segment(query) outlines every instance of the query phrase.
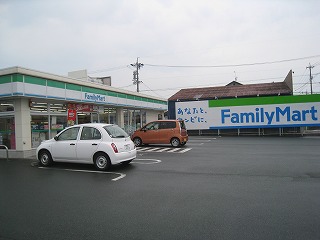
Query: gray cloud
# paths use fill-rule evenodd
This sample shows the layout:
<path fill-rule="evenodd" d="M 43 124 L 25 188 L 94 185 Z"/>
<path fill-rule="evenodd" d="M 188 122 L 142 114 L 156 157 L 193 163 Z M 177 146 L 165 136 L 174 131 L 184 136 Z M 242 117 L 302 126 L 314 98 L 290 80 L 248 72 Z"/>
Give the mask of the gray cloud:
<path fill-rule="evenodd" d="M 290 0 L 274 1 L 233 0 L 223 1 L 201 0 L 196 1 L 168 0 L 105 1 L 99 0 L 84 1 L 68 0 L 49 1 L 31 0 L 27 1 L 3 0 L 0 4 L 1 21 L 0 26 L 0 68 L 18 65 L 38 70 L 64 75 L 69 71 L 87 68 L 94 75 L 111 75 L 114 87 L 129 86 L 132 82 L 132 68 L 126 66 L 136 61 L 137 56 L 144 63 L 164 65 L 216 65 L 249 63 L 281 60 L 308 56 L 319 55 L 320 30 L 317 25 L 320 21 L 318 10 L 320 6 L 319 1 L 306 1 Z M 224 85 L 233 80 L 236 74 L 240 82 L 246 83 L 282 81 L 291 68 L 295 71 L 294 81 L 296 88 L 308 81 L 305 67 L 310 63 L 320 62 L 320 57 L 299 61 L 287 62 L 280 64 L 260 65 L 248 67 L 218 68 L 159 68 L 147 66 L 141 69 L 140 76 L 144 83 L 141 87 L 147 94 L 168 97 L 183 87 L 211 85 Z M 314 79 L 316 89 L 320 93 L 320 78 L 317 74 Z M 320 67 L 313 68 L 314 73 L 320 72 Z M 303 91 L 308 91 L 310 86 L 306 85 Z M 135 85 L 125 89 L 134 90 Z"/>

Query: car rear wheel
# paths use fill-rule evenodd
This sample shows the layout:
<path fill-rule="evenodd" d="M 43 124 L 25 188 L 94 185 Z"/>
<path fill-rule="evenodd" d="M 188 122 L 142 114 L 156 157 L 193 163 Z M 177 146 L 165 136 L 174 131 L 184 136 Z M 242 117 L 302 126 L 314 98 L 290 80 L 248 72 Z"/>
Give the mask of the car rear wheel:
<path fill-rule="evenodd" d="M 42 150 L 41 152 L 40 150 L 39 157 L 39 161 L 41 166 L 50 166 L 52 163 L 53 162 L 52 159 L 50 152 L 46 150 Z"/>
<path fill-rule="evenodd" d="M 136 147 L 140 147 L 142 145 L 142 141 L 141 138 L 137 137 L 133 139 L 133 141 Z"/>
<path fill-rule="evenodd" d="M 97 169 L 102 171 L 108 169 L 111 165 L 111 163 L 109 157 L 105 154 L 103 153 L 99 153 L 95 155 L 94 160 L 94 164 Z"/>
<path fill-rule="evenodd" d="M 172 138 L 170 142 L 173 147 L 179 147 L 180 145 L 180 140 L 177 138 Z"/>

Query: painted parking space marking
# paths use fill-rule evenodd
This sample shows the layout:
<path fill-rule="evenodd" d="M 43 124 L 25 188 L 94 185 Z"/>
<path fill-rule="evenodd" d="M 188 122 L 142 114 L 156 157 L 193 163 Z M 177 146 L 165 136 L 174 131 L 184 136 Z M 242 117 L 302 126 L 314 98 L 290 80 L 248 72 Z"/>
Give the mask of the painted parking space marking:
<path fill-rule="evenodd" d="M 158 152 L 162 152 L 170 150 L 172 148 L 163 148 L 157 151 Z"/>
<path fill-rule="evenodd" d="M 117 181 L 127 176 L 126 175 L 126 174 L 115 172 L 111 172 L 97 171 L 87 170 L 71 169 L 66 169 L 54 168 L 42 167 L 38 167 L 38 169 L 55 170 L 60 170 L 64 171 L 77 172 L 92 173 L 107 174 L 111 174 L 120 175 L 117 177 L 110 180 L 112 181 Z"/>
<path fill-rule="evenodd" d="M 138 152 L 156 152 L 160 153 L 164 152 L 173 153 L 184 153 L 189 151 L 193 148 L 177 148 L 161 147 L 138 147 L 136 148 Z"/>
<path fill-rule="evenodd" d="M 214 140 L 216 140 L 216 138 L 213 138 L 209 139 L 193 139 L 188 141 L 188 145 L 191 146 L 201 146 L 207 143 L 209 143 L 213 141 Z"/>
<path fill-rule="evenodd" d="M 218 138 L 208 138 L 210 139 L 206 138 L 203 138 L 199 139 L 190 139 L 189 138 L 188 143 L 191 142 L 212 142 L 210 141 L 215 140 Z"/>
<path fill-rule="evenodd" d="M 184 153 L 190 150 L 191 150 L 191 148 L 187 148 L 181 151 L 180 152 L 180 153 Z"/>
<path fill-rule="evenodd" d="M 160 150 L 162 148 L 152 148 L 147 150 L 144 152 L 148 152 Z"/>
<path fill-rule="evenodd" d="M 142 151 L 146 151 L 151 149 L 153 148 L 147 147 L 142 147 L 144 148 L 140 147 L 138 147 L 135 149 Z"/>
<path fill-rule="evenodd" d="M 166 152 L 177 152 L 181 149 L 176 148 L 174 149 L 169 150 Z"/>
<path fill-rule="evenodd" d="M 163 161 L 156 159 L 134 159 L 136 160 L 132 161 L 132 163 L 139 164 L 155 164 L 160 163 Z"/>

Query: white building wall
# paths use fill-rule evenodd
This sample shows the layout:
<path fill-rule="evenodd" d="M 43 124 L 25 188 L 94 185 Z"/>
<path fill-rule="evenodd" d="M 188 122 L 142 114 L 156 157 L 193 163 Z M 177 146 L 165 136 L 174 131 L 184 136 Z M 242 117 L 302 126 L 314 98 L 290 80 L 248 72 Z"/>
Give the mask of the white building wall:
<path fill-rule="evenodd" d="M 123 109 L 122 107 L 118 107 L 117 109 L 116 107 L 116 113 L 117 125 L 118 125 L 122 128 L 124 128 L 124 116 Z"/>
<path fill-rule="evenodd" d="M 29 100 L 26 98 L 19 98 L 15 99 L 15 124 L 16 146 L 16 150 L 19 151 L 30 150 L 31 148 L 31 118 L 29 104 Z"/>
<path fill-rule="evenodd" d="M 4 83 L 6 84 L 2 84 L 0 90 L 0 96 L 3 95 L 11 95 L 12 93 L 12 88 L 11 83 Z"/>

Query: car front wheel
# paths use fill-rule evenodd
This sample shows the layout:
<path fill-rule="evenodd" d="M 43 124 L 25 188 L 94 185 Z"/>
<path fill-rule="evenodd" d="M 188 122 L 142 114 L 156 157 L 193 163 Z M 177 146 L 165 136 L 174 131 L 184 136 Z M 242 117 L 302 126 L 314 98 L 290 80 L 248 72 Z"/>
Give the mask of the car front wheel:
<path fill-rule="evenodd" d="M 142 145 L 142 141 L 141 138 L 137 137 L 133 139 L 133 141 L 136 147 L 140 147 Z"/>
<path fill-rule="evenodd" d="M 108 169 L 110 167 L 111 163 L 109 157 L 105 154 L 103 153 L 99 153 L 95 155 L 94 160 L 94 164 L 97 169 L 102 171 Z"/>
<path fill-rule="evenodd" d="M 177 138 L 172 138 L 170 142 L 173 147 L 179 147 L 180 145 L 180 140 Z"/>
<path fill-rule="evenodd" d="M 41 166 L 50 166 L 52 163 L 53 162 L 52 159 L 50 152 L 46 150 L 42 150 L 39 154 L 39 161 Z"/>

